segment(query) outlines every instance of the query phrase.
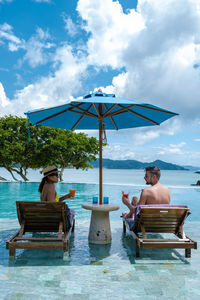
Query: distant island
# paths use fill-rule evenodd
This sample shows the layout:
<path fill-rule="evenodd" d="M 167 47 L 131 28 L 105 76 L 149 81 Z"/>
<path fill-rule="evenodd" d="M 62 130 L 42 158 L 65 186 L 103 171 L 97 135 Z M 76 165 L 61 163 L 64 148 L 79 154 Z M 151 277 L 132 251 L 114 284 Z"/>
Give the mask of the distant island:
<path fill-rule="evenodd" d="M 191 171 L 195 171 L 193 172 L 197 173 L 200 172 L 200 167 L 196 166 L 187 165 L 183 165 L 183 167 L 190 170 Z M 197 171 L 198 172 L 196 172 L 196 171 Z"/>
<path fill-rule="evenodd" d="M 143 162 L 145 163 L 135 160 L 119 160 L 103 159 L 103 168 L 112 169 L 143 169 L 149 166 L 156 166 L 160 168 L 162 170 L 182 170 L 187 171 L 190 169 L 185 167 L 170 163 L 165 162 L 160 160 L 156 160 L 152 162 Z M 97 160 L 98 161 L 94 161 L 91 163 L 94 168 L 98 168 L 99 166 L 99 161 Z"/>

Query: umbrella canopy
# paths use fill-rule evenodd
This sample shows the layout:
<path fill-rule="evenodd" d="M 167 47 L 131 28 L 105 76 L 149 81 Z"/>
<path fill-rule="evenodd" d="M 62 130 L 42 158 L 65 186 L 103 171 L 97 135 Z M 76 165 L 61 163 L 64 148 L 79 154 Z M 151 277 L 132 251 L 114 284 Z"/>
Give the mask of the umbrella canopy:
<path fill-rule="evenodd" d="M 126 99 L 118 98 L 113 94 L 106 94 L 100 91 L 87 95 L 83 99 L 70 102 L 63 105 L 48 108 L 44 108 L 26 112 L 27 117 L 33 125 L 40 125 L 71 130 L 92 130 L 99 129 L 99 204 L 102 204 L 102 146 L 103 132 L 105 129 L 112 130 L 157 125 L 174 116 L 177 114 L 161 108 L 145 103 Z"/>

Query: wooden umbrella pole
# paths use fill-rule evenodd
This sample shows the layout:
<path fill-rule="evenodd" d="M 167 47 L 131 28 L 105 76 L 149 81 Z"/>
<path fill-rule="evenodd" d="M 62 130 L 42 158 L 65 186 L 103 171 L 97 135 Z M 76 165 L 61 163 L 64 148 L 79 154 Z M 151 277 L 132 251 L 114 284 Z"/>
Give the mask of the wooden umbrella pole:
<path fill-rule="evenodd" d="M 102 125 L 102 118 L 99 118 L 99 204 L 102 205 L 103 203 L 103 178 L 102 161 L 102 132 L 103 134 Z M 102 106 L 103 105 L 99 104 L 99 112 L 101 115 Z"/>

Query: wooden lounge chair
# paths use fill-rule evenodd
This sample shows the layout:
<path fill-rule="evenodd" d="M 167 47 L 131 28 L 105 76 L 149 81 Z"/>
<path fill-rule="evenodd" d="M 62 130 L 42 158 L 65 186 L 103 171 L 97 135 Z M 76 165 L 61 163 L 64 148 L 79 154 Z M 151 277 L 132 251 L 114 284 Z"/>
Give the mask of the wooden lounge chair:
<path fill-rule="evenodd" d="M 66 224 L 66 204 L 63 202 L 56 203 L 30 201 L 18 201 L 16 202 L 18 218 L 21 227 L 18 233 L 14 235 L 11 239 L 6 242 L 6 248 L 9 249 L 9 253 L 10 257 L 15 255 L 15 249 L 63 249 L 65 252 L 69 250 L 69 239 L 70 235 L 74 230 L 74 219 L 72 228 L 67 229 Z M 26 232 L 37 233 L 57 233 L 57 236 L 52 234 L 52 236 L 44 237 L 26 237 L 25 234 Z"/>
<path fill-rule="evenodd" d="M 136 249 L 136 257 L 139 257 L 139 252 L 140 248 L 154 248 L 158 249 L 165 248 L 181 248 L 185 249 L 185 257 L 191 257 L 191 249 L 197 249 L 197 243 L 184 234 L 183 225 L 186 218 L 190 213 L 188 206 L 178 205 L 143 205 L 136 207 L 136 215 L 134 219 L 127 219 L 123 217 L 123 230 L 125 234 L 127 228 L 128 228 L 135 241 Z M 173 233 L 176 237 L 168 239 L 169 238 L 148 238 L 147 233 Z"/>

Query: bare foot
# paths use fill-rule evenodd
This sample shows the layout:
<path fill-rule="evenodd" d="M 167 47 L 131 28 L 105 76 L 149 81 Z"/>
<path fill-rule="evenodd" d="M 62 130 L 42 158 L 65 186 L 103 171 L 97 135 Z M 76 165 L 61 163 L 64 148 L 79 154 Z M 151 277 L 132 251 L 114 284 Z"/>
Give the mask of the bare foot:
<path fill-rule="evenodd" d="M 130 213 L 125 213 L 123 214 L 124 218 L 134 218 L 134 213 L 128 212 Z"/>

